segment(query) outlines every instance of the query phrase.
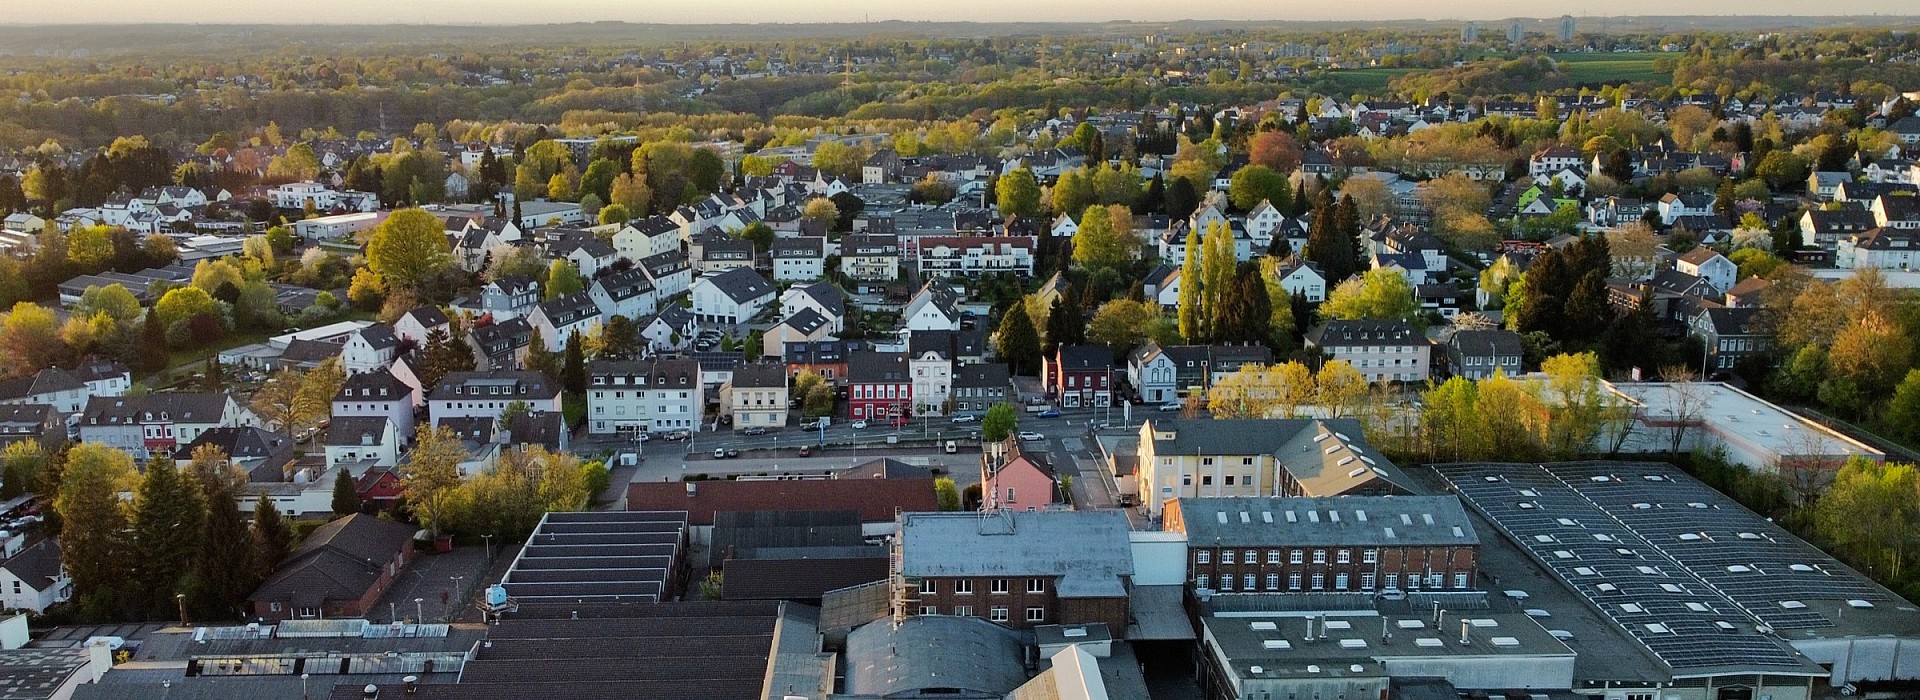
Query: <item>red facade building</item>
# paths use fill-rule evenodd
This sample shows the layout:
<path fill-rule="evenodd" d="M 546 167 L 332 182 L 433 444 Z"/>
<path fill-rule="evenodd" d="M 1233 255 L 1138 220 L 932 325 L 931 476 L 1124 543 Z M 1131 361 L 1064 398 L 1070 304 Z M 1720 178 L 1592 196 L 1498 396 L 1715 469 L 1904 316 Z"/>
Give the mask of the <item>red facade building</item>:
<path fill-rule="evenodd" d="M 912 418 L 912 387 L 907 359 L 905 353 L 888 353 L 861 351 L 850 354 L 848 361 L 848 393 L 849 417 L 854 420 L 864 420 L 902 425 Z"/>

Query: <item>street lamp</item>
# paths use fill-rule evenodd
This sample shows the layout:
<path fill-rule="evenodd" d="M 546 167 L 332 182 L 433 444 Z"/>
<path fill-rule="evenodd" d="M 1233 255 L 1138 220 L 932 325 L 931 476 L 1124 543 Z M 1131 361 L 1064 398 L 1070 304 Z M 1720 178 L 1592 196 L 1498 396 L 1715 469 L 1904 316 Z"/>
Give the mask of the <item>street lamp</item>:
<path fill-rule="evenodd" d="M 493 556 L 490 543 L 491 534 L 483 534 L 483 546 L 485 550 L 488 562 L 493 562 Z"/>

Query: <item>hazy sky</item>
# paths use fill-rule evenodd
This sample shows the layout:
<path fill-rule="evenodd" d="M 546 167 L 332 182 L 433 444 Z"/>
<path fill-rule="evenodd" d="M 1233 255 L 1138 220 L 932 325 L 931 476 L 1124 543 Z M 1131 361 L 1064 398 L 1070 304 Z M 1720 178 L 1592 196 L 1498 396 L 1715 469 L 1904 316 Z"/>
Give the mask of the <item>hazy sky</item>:
<path fill-rule="evenodd" d="M 1717 0 L 1574 0 L 1560 5 L 1532 0 L 1396 0 L 1392 2 L 1276 2 L 1272 0 L 1212 0 L 1198 4 L 1168 0 L 949 0 L 942 2 L 881 0 L 326 0 L 322 2 L 274 2 L 259 0 L 9 0 L 0 23 L 138 23 L 159 22 L 314 23 L 520 23 L 610 20 L 675 23 L 780 22 L 836 22 L 890 19 L 952 21 L 1036 20 L 1046 21 L 1220 19 L 1284 20 L 1367 19 L 1494 19 L 1518 16 L 1597 15 L 1686 15 L 1690 14 L 1807 15 L 1917 14 L 1920 7 L 1909 0 L 1743 0 L 1735 4 Z"/>

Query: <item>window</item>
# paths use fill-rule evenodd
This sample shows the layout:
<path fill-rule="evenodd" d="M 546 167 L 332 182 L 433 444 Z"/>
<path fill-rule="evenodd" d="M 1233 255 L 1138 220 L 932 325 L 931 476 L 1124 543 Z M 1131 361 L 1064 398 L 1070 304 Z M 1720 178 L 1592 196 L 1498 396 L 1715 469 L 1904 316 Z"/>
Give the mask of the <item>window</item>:
<path fill-rule="evenodd" d="M 1221 553 L 1221 564 L 1234 564 L 1236 554 L 1234 550 L 1223 550 Z"/>
<path fill-rule="evenodd" d="M 953 615 L 958 616 L 969 617 L 973 615 L 973 610 L 971 605 L 959 605 L 953 607 Z"/>
<path fill-rule="evenodd" d="M 1235 485 L 1236 479 L 1236 475 L 1225 475 L 1225 485 Z"/>
<path fill-rule="evenodd" d="M 1232 574 L 1228 573 L 1220 575 L 1219 584 L 1219 590 L 1224 592 L 1233 590 L 1233 578 Z"/>
<path fill-rule="evenodd" d="M 1312 560 L 1314 564 L 1325 564 L 1327 561 L 1327 554 L 1325 550 L 1314 550 Z"/>
<path fill-rule="evenodd" d="M 1045 612 L 1045 608 L 1041 607 L 1026 607 L 1025 621 L 1030 622 L 1044 622 L 1046 617 Z"/>
<path fill-rule="evenodd" d="M 1210 475 L 1202 475 L 1202 485 L 1207 486 L 1211 486 L 1213 483 L 1213 477 Z"/>
<path fill-rule="evenodd" d="M 1266 564 L 1280 564 L 1280 550 L 1268 550 L 1266 554 Z"/>
<path fill-rule="evenodd" d="M 1385 583 L 1384 587 L 1387 589 L 1397 589 L 1399 582 L 1399 574 L 1395 573 L 1389 573 L 1385 575 Z"/>
<path fill-rule="evenodd" d="M 1256 575 L 1251 573 L 1243 575 L 1242 590 L 1248 591 L 1252 591 L 1256 589 Z"/>
<path fill-rule="evenodd" d="M 953 593 L 960 595 L 969 595 L 973 593 L 973 581 L 966 579 L 954 580 Z"/>
<path fill-rule="evenodd" d="M 1007 579 L 992 579 L 990 583 L 990 592 L 993 594 L 1005 594 L 1009 592 L 1009 584 Z"/>
<path fill-rule="evenodd" d="M 1349 574 L 1343 572 L 1336 575 L 1335 580 L 1335 590 L 1347 590 L 1349 581 Z"/>
<path fill-rule="evenodd" d="M 1288 563 L 1297 565 L 1303 563 L 1303 550 L 1290 550 L 1288 559 Z"/>
<path fill-rule="evenodd" d="M 1378 562 L 1378 550 L 1369 549 L 1363 551 L 1362 562 L 1368 564 L 1373 564 Z"/>
<path fill-rule="evenodd" d="M 309 618 L 318 616 L 318 608 L 309 606 L 300 608 L 299 613 L 299 617 Z"/>
<path fill-rule="evenodd" d="M 1316 573 L 1312 575 L 1311 582 L 1311 588 L 1314 590 L 1322 590 L 1325 586 L 1324 574 Z"/>
<path fill-rule="evenodd" d="M 1001 606 L 995 606 L 990 609 L 989 619 L 994 622 L 998 622 L 1002 623 L 1007 622 L 1009 618 L 1008 613 L 1008 608 Z"/>
<path fill-rule="evenodd" d="M 269 610 L 272 612 L 279 612 L 283 610 L 282 603 L 278 602 L 271 602 L 269 605 Z"/>
<path fill-rule="evenodd" d="M 1182 486 L 1193 486 L 1193 479 L 1191 474 L 1182 474 Z"/>
<path fill-rule="evenodd" d="M 1199 589 L 1205 589 L 1210 588 L 1210 576 L 1205 574 L 1201 574 L 1195 577 L 1195 586 Z"/>
<path fill-rule="evenodd" d="M 1293 591 L 1297 591 L 1301 589 L 1301 574 L 1290 574 L 1288 578 L 1288 590 Z"/>
<path fill-rule="evenodd" d="M 1406 581 L 1406 589 L 1411 591 L 1420 589 L 1421 578 L 1419 574 L 1415 573 L 1416 574 L 1408 574 Z"/>
<path fill-rule="evenodd" d="M 1249 565 L 1257 563 L 1258 559 L 1258 552 L 1255 550 L 1245 550 L 1243 560 L 1244 563 Z"/>
<path fill-rule="evenodd" d="M 919 615 L 939 615 L 939 606 L 924 605 L 919 607 Z"/>
<path fill-rule="evenodd" d="M 1444 574 L 1435 573 L 1429 575 L 1427 585 L 1428 588 L 1436 589 L 1445 587 L 1445 579 Z"/>
<path fill-rule="evenodd" d="M 1270 573 L 1266 575 L 1265 582 L 1265 590 L 1272 591 L 1278 590 L 1279 584 L 1279 574 Z"/>
<path fill-rule="evenodd" d="M 1342 549 L 1336 552 L 1336 561 L 1340 564 L 1347 564 L 1351 563 L 1351 558 L 1350 551 Z"/>
<path fill-rule="evenodd" d="M 938 594 L 938 589 L 937 580 L 924 580 L 921 585 L 921 592 L 924 594 Z"/>
<path fill-rule="evenodd" d="M 1195 564 L 1207 564 L 1211 563 L 1211 550 L 1197 550 L 1195 553 Z"/>
<path fill-rule="evenodd" d="M 1376 581 L 1375 574 L 1371 573 L 1365 573 L 1361 575 L 1361 590 L 1365 591 L 1369 591 L 1373 590 Z"/>
<path fill-rule="evenodd" d="M 1467 588 L 1468 582 L 1468 574 L 1463 572 L 1454 574 L 1454 582 L 1453 587 L 1456 589 L 1463 589 Z"/>
<path fill-rule="evenodd" d="M 1026 592 L 1032 594 L 1037 594 L 1044 593 L 1046 589 L 1046 583 L 1045 579 L 1036 578 L 1027 580 Z"/>

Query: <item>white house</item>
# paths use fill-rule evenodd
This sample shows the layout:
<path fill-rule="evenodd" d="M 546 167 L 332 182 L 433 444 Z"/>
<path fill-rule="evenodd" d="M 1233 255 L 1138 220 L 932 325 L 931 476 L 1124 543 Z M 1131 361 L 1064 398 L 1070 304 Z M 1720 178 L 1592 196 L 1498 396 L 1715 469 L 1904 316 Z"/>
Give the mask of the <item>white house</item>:
<path fill-rule="evenodd" d="M 1668 193 L 1661 198 L 1657 206 L 1664 225 L 1671 226 L 1675 221 L 1684 216 L 1710 216 L 1714 213 L 1712 209 L 1715 199 L 1714 195 L 1707 193 L 1690 193 L 1682 194 Z"/>
<path fill-rule="evenodd" d="M 903 308 L 903 325 L 910 331 L 936 330 L 955 331 L 960 330 L 962 317 L 957 305 L 960 300 L 959 293 L 939 281 L 928 281 Z"/>
<path fill-rule="evenodd" d="M 1078 230 L 1078 225 L 1076 220 L 1069 214 L 1061 214 L 1053 222 L 1051 228 L 1051 235 L 1056 238 L 1070 238 L 1076 234 Z"/>
<path fill-rule="evenodd" d="M 1142 402 L 1149 405 L 1166 403 L 1177 399 L 1177 363 L 1155 342 L 1149 341 L 1129 353 L 1127 368 L 1128 383 L 1136 389 Z"/>
<path fill-rule="evenodd" d="M 347 337 L 341 353 L 343 368 L 350 373 L 359 373 L 383 370 L 392 363 L 398 351 L 399 339 L 395 334 L 393 327 L 382 323 L 376 323 L 363 328 Z"/>
<path fill-rule="evenodd" d="M 693 313 L 703 322 L 729 325 L 744 323 L 756 316 L 766 305 L 774 301 L 775 286 L 752 269 L 741 267 L 702 277 L 692 286 Z"/>
<path fill-rule="evenodd" d="M 1354 320 L 1350 321 L 1330 321 L 1309 331 L 1305 337 L 1307 348 L 1325 353 L 1332 359 L 1346 361 L 1370 383 L 1383 382 L 1424 382 L 1431 378 L 1432 343 L 1403 321 Z"/>
<path fill-rule="evenodd" d="M 1579 149 L 1567 146 L 1553 146 L 1535 153 L 1530 157 L 1528 170 L 1529 175 L 1537 179 L 1546 177 L 1555 173 L 1580 166 L 1583 161 Z"/>
<path fill-rule="evenodd" d="M 676 305 L 668 305 L 655 314 L 639 321 L 640 335 L 652 350 L 660 351 L 685 349 L 700 330 L 698 319 L 690 312 Z"/>
<path fill-rule="evenodd" d="M 637 262 L 636 266 L 647 271 L 648 276 L 656 291 L 656 300 L 662 303 L 688 291 L 692 283 L 692 268 L 685 254 L 678 250 L 658 254 L 644 258 Z"/>
<path fill-rule="evenodd" d="M 1703 279 L 1718 292 L 1725 293 L 1737 282 L 1738 271 L 1737 266 L 1724 256 L 1706 247 L 1696 247 L 1677 257 L 1674 262 L 1675 269 Z"/>
<path fill-rule="evenodd" d="M 812 308 L 803 308 L 797 313 L 786 316 L 763 334 L 761 352 L 764 357 L 780 358 L 785 356 L 787 345 L 802 345 L 813 342 L 831 339 L 833 333 L 829 320 Z"/>
<path fill-rule="evenodd" d="M 328 428 L 324 440 L 326 466 L 330 468 L 366 463 L 376 467 L 391 467 L 397 463 L 402 439 L 392 421 L 376 416 L 335 417 Z"/>
<path fill-rule="evenodd" d="M 528 318 L 529 323 L 545 342 L 548 350 L 557 352 L 563 350 L 569 338 L 577 335 L 583 340 L 597 330 L 603 322 L 600 309 L 589 293 L 583 291 L 554 298 L 538 304 Z"/>
<path fill-rule="evenodd" d="M 388 370 L 350 375 L 332 400 L 330 415 L 336 424 L 341 418 L 364 417 L 380 418 L 392 423 L 402 443 L 410 442 L 414 434 L 415 421 L 414 414 L 416 408 L 423 404 L 423 398 L 417 391 Z"/>
<path fill-rule="evenodd" d="M 953 368 L 956 360 L 955 333 L 943 331 L 915 332 L 909 338 L 908 365 L 912 383 L 911 396 L 915 406 L 913 415 L 943 415 L 947 412 L 946 405 L 951 395 L 953 378 Z"/>
<path fill-rule="evenodd" d="M 619 258 L 618 253 L 613 245 L 602 240 L 594 233 L 583 231 L 573 231 L 562 235 L 558 232 L 550 232 L 546 252 L 548 259 L 566 260 L 575 265 L 581 276 L 590 279 L 609 267 Z"/>
<path fill-rule="evenodd" d="M 836 333 L 844 331 L 846 295 L 838 288 L 828 283 L 821 282 L 790 287 L 780 298 L 781 314 L 782 318 L 791 318 L 804 310 L 811 309 L 818 313 L 827 321 L 829 332 Z"/>
<path fill-rule="evenodd" d="M 613 235 L 613 245 L 620 257 L 636 261 L 659 254 L 678 251 L 681 245 L 679 226 L 667 217 L 657 215 L 628 224 Z"/>
<path fill-rule="evenodd" d="M 1920 229 L 1899 229 L 1882 227 L 1841 239 L 1836 250 L 1834 261 L 1836 267 L 1857 269 L 1868 268 L 1910 270 L 1920 263 Z"/>
<path fill-rule="evenodd" d="M 771 252 L 775 282 L 808 281 L 818 279 L 825 273 L 826 241 L 825 237 L 797 237 L 793 238 L 779 238 L 774 241 Z"/>
<path fill-rule="evenodd" d="M 587 292 L 605 319 L 620 316 L 636 320 L 654 312 L 657 307 L 654 287 L 643 269 L 636 268 L 612 273 L 594 280 Z"/>
<path fill-rule="evenodd" d="M 427 401 L 430 418 L 436 424 L 447 418 L 482 418 L 497 419 L 509 405 L 518 402 L 525 403 L 532 412 L 559 412 L 563 411 L 560 385 L 538 371 L 493 371 L 489 372 L 449 372 L 432 391 Z"/>
<path fill-rule="evenodd" d="M 68 600 L 72 594 L 72 580 L 64 568 L 57 538 L 46 538 L 10 557 L 0 565 L 0 601 L 6 608 L 31 611 L 44 614 L 49 607 Z"/>
<path fill-rule="evenodd" d="M 392 331 L 399 339 L 410 341 L 419 347 L 424 347 L 430 333 L 436 330 L 451 333 L 450 319 L 437 307 L 432 305 L 423 305 L 407 312 L 393 322 Z"/>
<path fill-rule="evenodd" d="M 506 276 L 492 281 L 482 288 L 478 294 L 455 300 L 451 306 L 456 311 L 477 318 L 489 316 L 497 323 L 525 316 L 539 303 L 539 286 L 533 279 L 522 276 Z"/>
<path fill-rule="evenodd" d="M 850 279 L 868 282 L 890 282 L 898 278 L 900 270 L 900 249 L 898 237 L 893 235 L 860 234 L 847 236 L 841 240 L 841 272 Z"/>
<path fill-rule="evenodd" d="M 1011 272 L 1023 276 L 1031 276 L 1033 272 L 1035 240 L 1025 236 L 925 236 L 918 239 L 917 267 L 922 277 L 937 277 L 958 275 L 973 276 Z"/>
<path fill-rule="evenodd" d="M 704 400 L 701 370 L 698 361 L 690 359 L 656 359 L 635 361 L 597 361 L 588 363 L 587 415 L 589 432 L 598 435 L 632 432 L 644 433 L 671 430 L 696 430 L 703 422 Z"/>
<path fill-rule="evenodd" d="M 1245 226 L 1252 244 L 1261 250 L 1265 250 L 1270 246 L 1274 234 L 1288 218 L 1269 202 L 1264 199 L 1246 214 Z"/>
<path fill-rule="evenodd" d="M 1278 266 L 1279 285 L 1290 295 L 1297 294 L 1303 295 L 1307 301 L 1317 303 L 1325 301 L 1328 291 L 1325 277 L 1313 263 L 1297 256 Z"/>

